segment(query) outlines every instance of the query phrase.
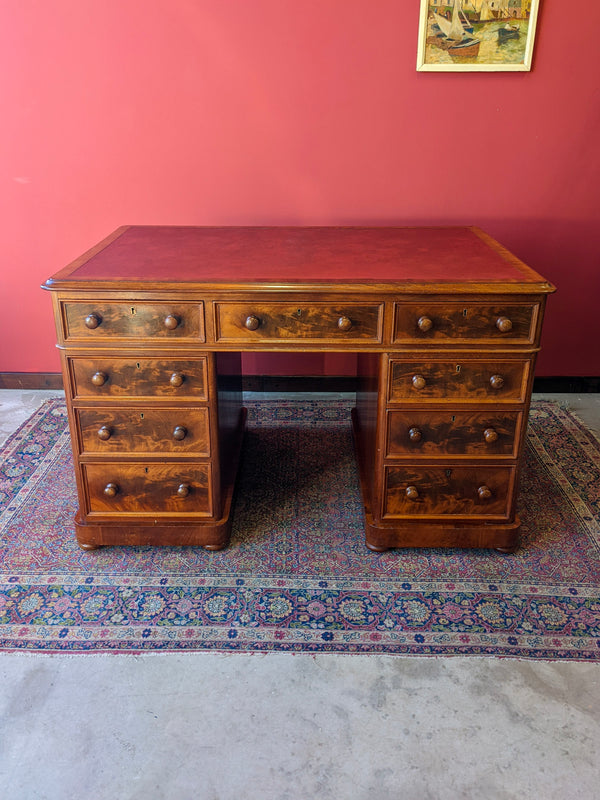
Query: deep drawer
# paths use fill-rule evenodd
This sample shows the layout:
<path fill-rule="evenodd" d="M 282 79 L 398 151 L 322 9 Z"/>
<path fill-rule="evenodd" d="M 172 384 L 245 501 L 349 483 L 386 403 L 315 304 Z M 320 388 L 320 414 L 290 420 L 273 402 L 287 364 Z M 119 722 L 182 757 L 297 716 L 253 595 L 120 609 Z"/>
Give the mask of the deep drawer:
<path fill-rule="evenodd" d="M 514 489 L 515 469 L 511 467 L 502 468 L 478 466 L 454 466 L 450 468 L 427 466 L 420 468 L 388 466 L 385 471 L 384 518 L 429 517 L 450 517 L 473 518 L 486 517 L 498 519 L 508 519 Z"/>
<path fill-rule="evenodd" d="M 537 321 L 539 314 L 539 304 L 525 303 L 518 304 L 514 303 L 504 304 L 474 303 L 467 300 L 463 303 L 431 302 L 425 300 L 420 302 L 396 303 L 394 321 L 394 343 L 431 343 L 436 345 L 470 343 L 488 344 L 492 343 L 532 345 L 536 340 Z"/>
<path fill-rule="evenodd" d="M 423 362 L 391 359 L 390 364 L 388 398 L 389 402 L 418 402 L 452 400 L 486 402 L 524 402 L 527 395 L 530 362 L 526 360 L 480 360 L 428 361 Z"/>
<path fill-rule="evenodd" d="M 174 516 L 212 516 L 211 464 L 102 463 L 98 464 L 85 464 L 81 467 L 88 500 L 89 514 L 109 515 L 113 514 L 150 515 L 157 517 Z"/>
<path fill-rule="evenodd" d="M 75 414 L 81 453 L 88 455 L 125 454 L 154 454 L 158 453 L 204 457 L 210 457 L 210 442 L 208 407 L 155 409 L 123 408 L 105 408 L 96 409 L 76 409 Z"/>
<path fill-rule="evenodd" d="M 447 411 L 423 412 L 416 410 L 393 410 L 388 412 L 387 447 L 387 457 L 397 456 L 424 457 L 446 456 L 507 457 L 516 458 L 518 454 L 522 425 L 523 414 L 519 412 L 482 412 Z"/>
<path fill-rule="evenodd" d="M 207 358 L 184 360 L 171 359 L 98 358 L 73 357 L 68 359 L 73 398 L 130 398 L 185 399 L 208 400 L 207 366 Z"/>
<path fill-rule="evenodd" d="M 286 343 L 314 341 L 333 343 L 353 343 L 382 342 L 382 305 L 368 305 L 316 303 L 308 305 L 296 305 L 276 303 L 258 303 L 254 304 L 244 303 L 215 303 L 216 338 L 218 342 Z"/>
<path fill-rule="evenodd" d="M 97 341 L 138 340 L 149 338 L 161 340 L 182 340 L 205 341 L 204 310 L 202 303 L 148 303 L 100 301 L 94 302 L 63 302 L 62 307 L 62 320 L 65 342 L 80 341 L 90 342 Z"/>

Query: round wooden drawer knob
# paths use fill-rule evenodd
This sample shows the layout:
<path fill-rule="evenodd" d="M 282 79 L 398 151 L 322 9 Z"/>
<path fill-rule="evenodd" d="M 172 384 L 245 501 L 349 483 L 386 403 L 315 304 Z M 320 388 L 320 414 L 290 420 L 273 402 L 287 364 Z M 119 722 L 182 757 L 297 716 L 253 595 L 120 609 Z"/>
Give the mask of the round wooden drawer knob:
<path fill-rule="evenodd" d="M 422 438 L 422 434 L 421 430 L 417 427 L 411 427 L 408 432 L 410 441 L 414 443 L 420 442 Z"/>
<path fill-rule="evenodd" d="M 181 373 L 175 371 L 171 376 L 169 380 L 170 385 L 176 388 L 181 386 L 185 380 L 185 376 Z"/>
<path fill-rule="evenodd" d="M 426 387 L 426 380 L 423 376 L 419 375 L 414 375 L 412 378 L 412 384 L 415 389 L 420 390 Z"/>
<path fill-rule="evenodd" d="M 97 433 L 99 440 L 106 441 L 110 439 L 112 435 L 112 429 L 108 426 L 105 425 L 100 428 Z"/>
<path fill-rule="evenodd" d="M 346 316 L 341 316 L 338 320 L 337 325 L 339 330 L 346 332 L 350 330 L 353 326 L 352 320 Z"/>
<path fill-rule="evenodd" d="M 417 321 L 417 325 L 420 331 L 425 333 L 430 331 L 433 327 L 433 321 L 429 317 L 425 316 L 421 316 Z"/>
<path fill-rule="evenodd" d="M 257 316 L 253 315 L 249 315 L 246 319 L 244 324 L 247 329 L 252 331 L 257 330 L 260 326 L 260 320 Z"/>
<path fill-rule="evenodd" d="M 92 313 L 85 317 L 84 323 L 87 328 L 91 330 L 96 329 L 100 325 L 102 321 L 102 317 L 96 313 Z"/>
<path fill-rule="evenodd" d="M 91 381 L 94 386 L 99 387 L 103 386 L 108 380 L 108 376 L 105 372 L 98 371 L 92 376 Z"/>
<path fill-rule="evenodd" d="M 478 488 L 478 495 L 480 500 L 485 501 L 491 499 L 492 493 L 490 489 L 485 485 L 483 485 Z"/>
<path fill-rule="evenodd" d="M 183 440 L 187 434 L 187 429 L 182 426 L 176 426 L 173 432 L 173 438 L 179 441 Z"/>
<path fill-rule="evenodd" d="M 415 501 L 419 498 L 419 494 L 418 489 L 414 486 L 408 486 L 405 491 L 406 496 L 410 501 Z"/>
<path fill-rule="evenodd" d="M 492 376 L 489 381 L 492 388 L 496 390 L 501 389 L 504 385 L 504 379 L 502 375 L 497 374 Z"/>
<path fill-rule="evenodd" d="M 496 431 L 492 428 L 484 429 L 484 438 L 486 443 L 490 444 L 496 442 L 498 439 L 498 435 Z"/>
<path fill-rule="evenodd" d="M 179 326 L 181 321 L 179 317 L 175 315 L 171 314 L 165 318 L 164 323 L 165 328 L 169 330 L 175 330 Z"/>
<path fill-rule="evenodd" d="M 106 497 L 114 497 L 119 493 L 119 488 L 117 484 L 113 483 L 108 483 L 104 488 L 103 492 Z"/>
<path fill-rule="evenodd" d="M 189 484 L 183 483 L 181 484 L 180 484 L 177 490 L 177 495 L 180 497 L 186 497 L 188 496 L 190 492 L 190 488 Z"/>
<path fill-rule="evenodd" d="M 496 323 L 496 327 L 497 327 L 499 331 L 505 333 L 511 331 L 513 326 L 512 322 L 509 318 L 501 316 L 497 319 Z"/>

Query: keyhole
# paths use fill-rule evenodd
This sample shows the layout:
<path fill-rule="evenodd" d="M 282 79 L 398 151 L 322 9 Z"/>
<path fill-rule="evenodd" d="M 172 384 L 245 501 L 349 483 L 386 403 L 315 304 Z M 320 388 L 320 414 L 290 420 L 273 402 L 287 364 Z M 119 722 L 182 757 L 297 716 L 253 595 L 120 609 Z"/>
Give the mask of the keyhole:
<path fill-rule="evenodd" d="M 138 362 L 136 362 L 136 367 L 138 370 L 142 367 L 140 367 L 140 363 Z"/>
<path fill-rule="evenodd" d="M 468 310 L 467 309 L 463 309 L 463 313 L 462 311 L 463 317 L 467 317 Z"/>
<path fill-rule="evenodd" d="M 451 420 L 453 422 L 455 422 L 456 417 L 454 416 L 456 415 L 452 415 Z"/>
<path fill-rule="evenodd" d="M 461 369 L 461 365 L 456 365 L 455 370 L 457 374 L 460 373 Z"/>
<path fill-rule="evenodd" d="M 135 315 L 136 312 L 135 307 L 131 307 L 131 314 L 134 315 Z"/>
<path fill-rule="evenodd" d="M 140 413 L 140 419 L 142 419 L 143 421 L 144 417 L 144 413 Z"/>
<path fill-rule="evenodd" d="M 301 309 L 297 309 L 297 316 L 301 316 Z"/>

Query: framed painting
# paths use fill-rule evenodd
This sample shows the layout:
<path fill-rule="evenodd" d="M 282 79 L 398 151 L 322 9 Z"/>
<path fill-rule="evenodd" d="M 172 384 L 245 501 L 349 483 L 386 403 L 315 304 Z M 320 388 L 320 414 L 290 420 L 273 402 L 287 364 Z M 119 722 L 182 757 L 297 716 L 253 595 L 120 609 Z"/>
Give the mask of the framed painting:
<path fill-rule="evenodd" d="M 529 71 L 531 67 L 539 0 L 421 0 L 418 48 L 417 71 Z"/>

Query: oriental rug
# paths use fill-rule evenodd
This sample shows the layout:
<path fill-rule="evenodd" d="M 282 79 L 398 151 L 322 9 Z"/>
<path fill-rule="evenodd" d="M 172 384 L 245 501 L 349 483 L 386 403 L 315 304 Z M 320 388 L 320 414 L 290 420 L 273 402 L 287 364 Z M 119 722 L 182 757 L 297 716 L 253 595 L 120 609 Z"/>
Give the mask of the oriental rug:
<path fill-rule="evenodd" d="M 600 661 L 600 442 L 572 413 L 552 403 L 537 401 L 532 405 L 521 488 L 522 547 L 512 556 L 481 550 L 393 550 L 376 555 L 364 546 L 362 507 L 352 441 L 349 400 L 268 400 L 247 402 L 249 416 L 230 547 L 212 554 L 201 548 L 113 547 L 85 553 L 77 547 L 71 523 L 77 504 L 64 400 L 48 400 L 0 449 L 0 650 L 40 652 L 271 651 L 508 657 Z"/>

